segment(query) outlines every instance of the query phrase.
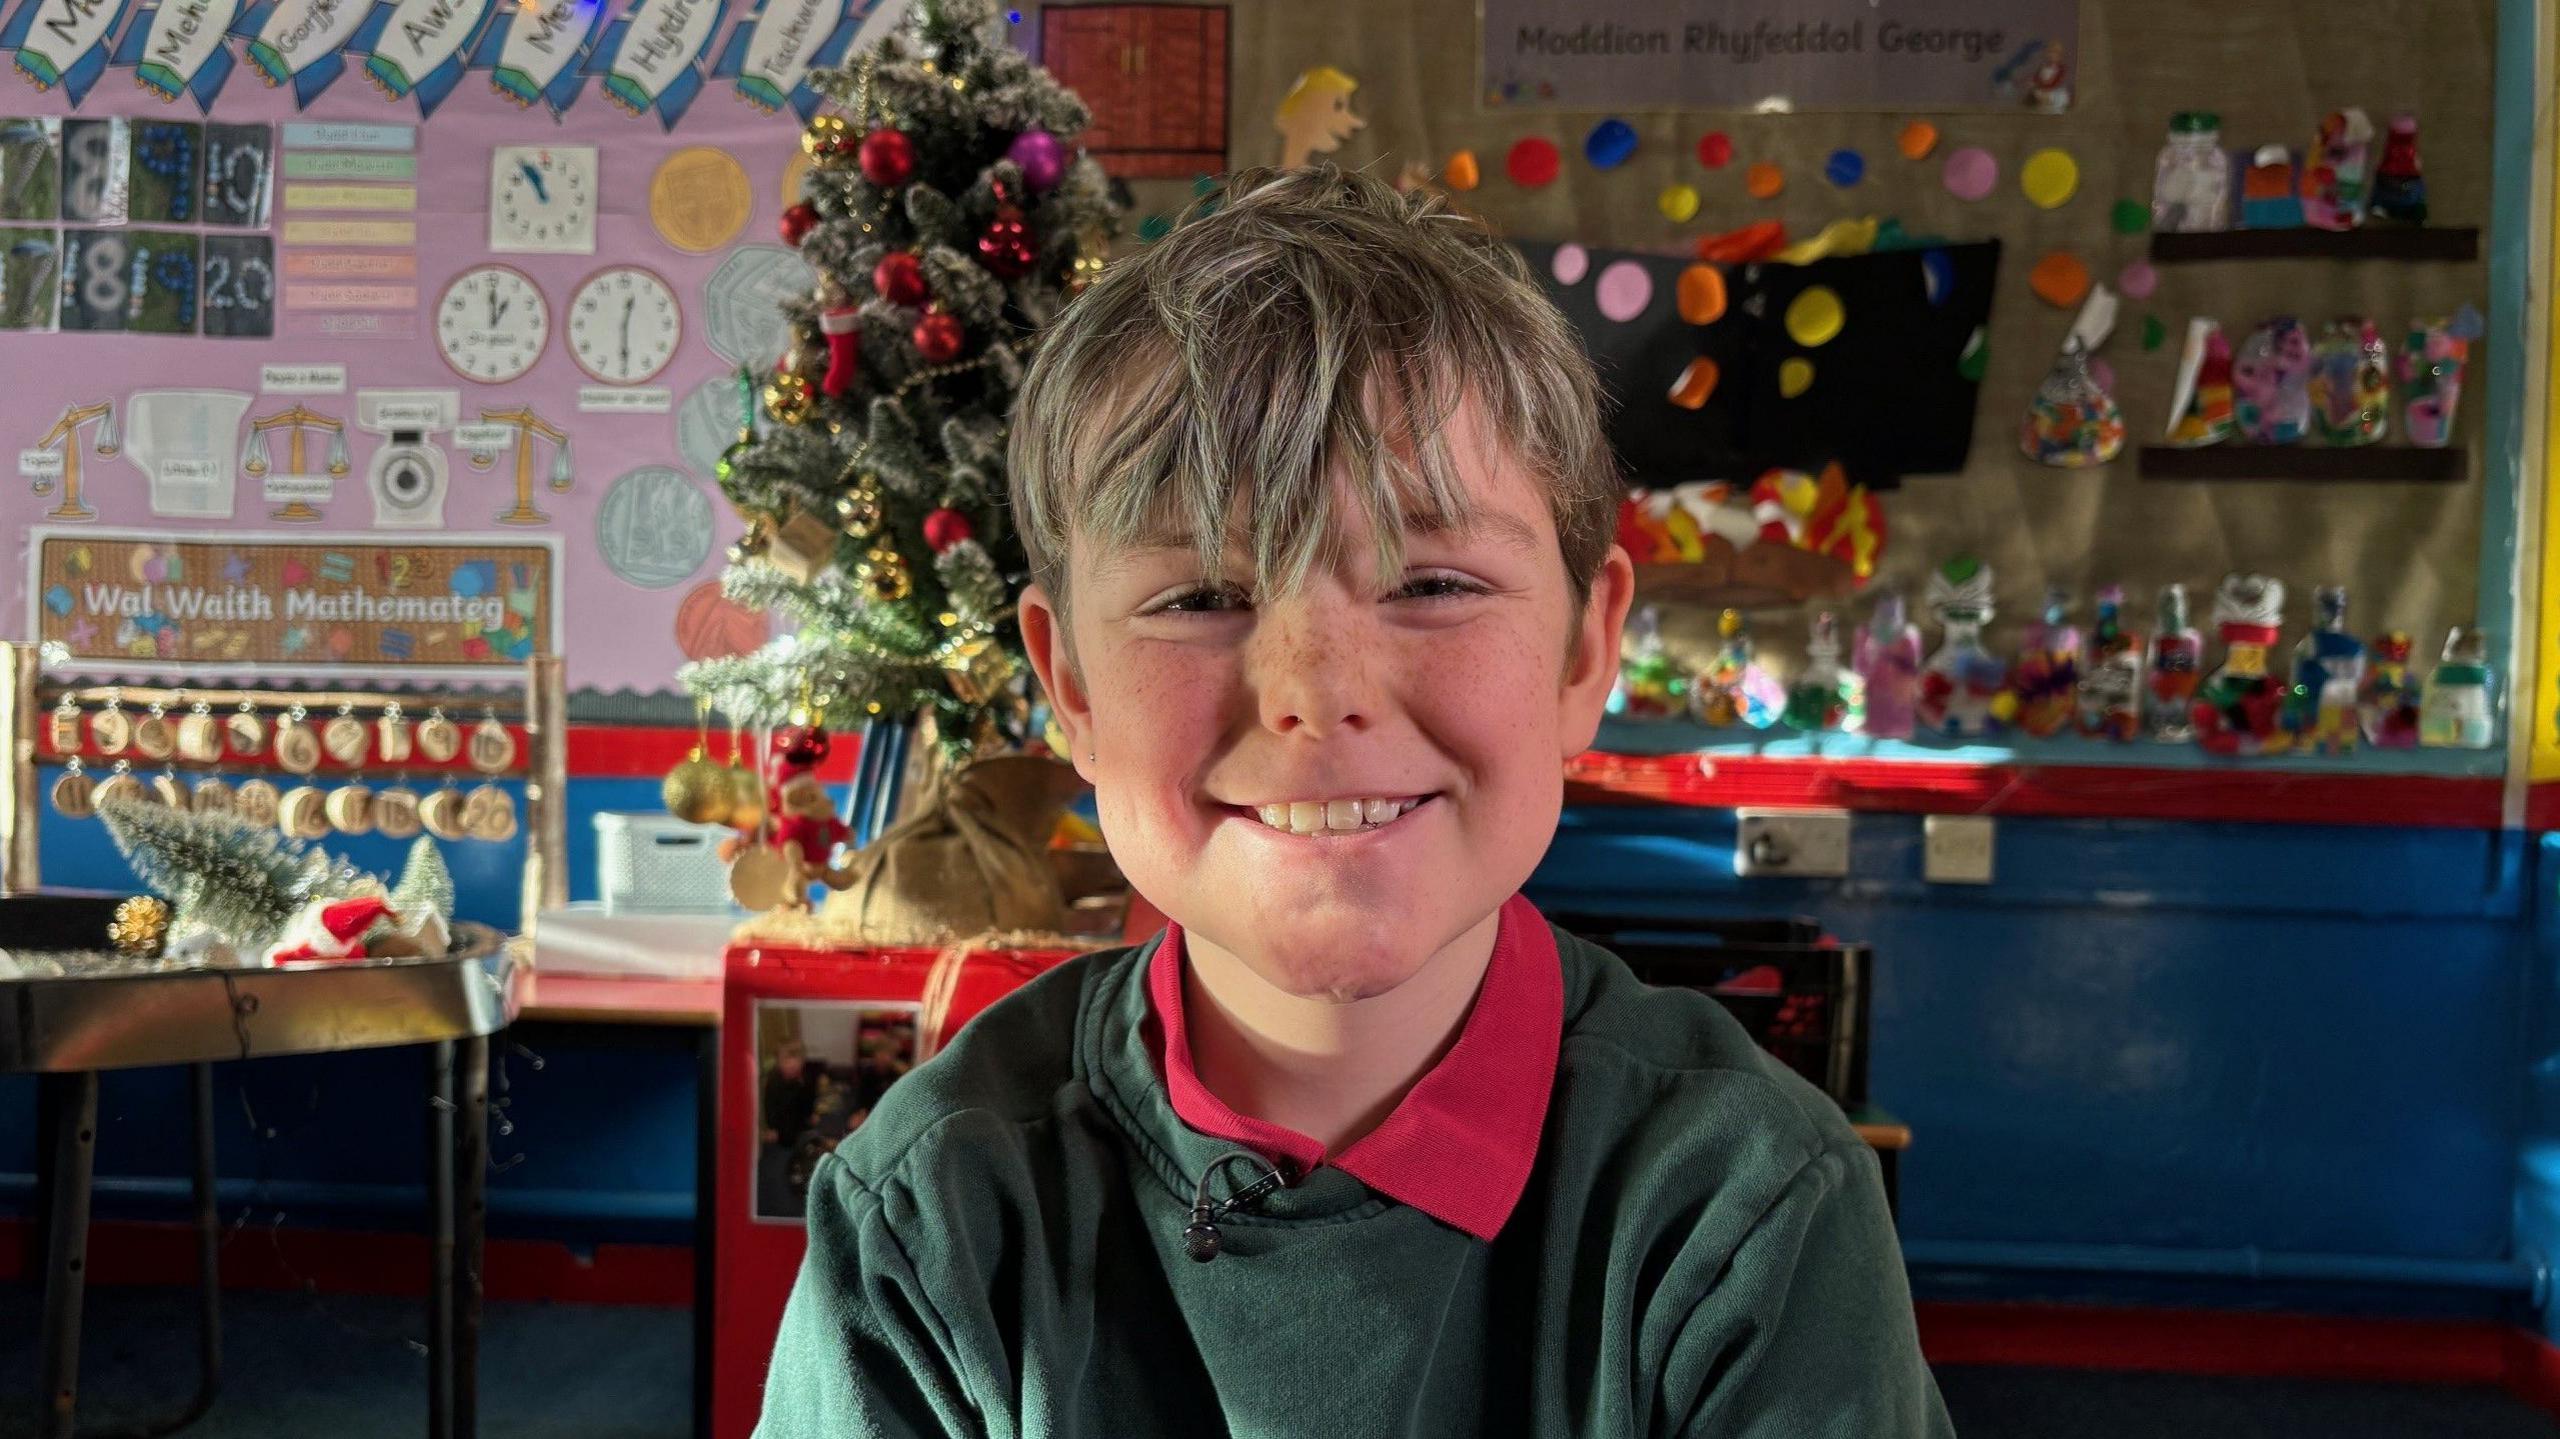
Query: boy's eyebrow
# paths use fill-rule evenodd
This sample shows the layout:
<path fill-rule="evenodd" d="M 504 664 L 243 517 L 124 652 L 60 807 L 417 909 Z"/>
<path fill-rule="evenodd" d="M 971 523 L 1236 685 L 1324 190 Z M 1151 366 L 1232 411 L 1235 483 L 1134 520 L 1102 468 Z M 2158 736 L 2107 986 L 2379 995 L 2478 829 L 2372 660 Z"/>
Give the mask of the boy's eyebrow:
<path fill-rule="evenodd" d="M 1431 537 L 1450 534 L 1465 536 L 1481 534 L 1508 548 L 1525 553 L 1536 553 L 1543 545 L 1531 526 L 1517 516 L 1504 511 L 1480 508 L 1459 516 L 1441 516 L 1426 514 L 1408 514 L 1403 521 L 1408 535 Z"/>

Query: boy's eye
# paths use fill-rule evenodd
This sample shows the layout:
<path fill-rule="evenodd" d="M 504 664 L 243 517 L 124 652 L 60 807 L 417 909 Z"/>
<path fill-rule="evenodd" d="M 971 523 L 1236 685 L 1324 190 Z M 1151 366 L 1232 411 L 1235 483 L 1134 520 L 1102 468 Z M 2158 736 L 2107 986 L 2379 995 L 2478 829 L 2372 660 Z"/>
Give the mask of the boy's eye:
<path fill-rule="evenodd" d="M 1421 574 L 1410 577 L 1394 593 L 1394 599 L 1444 600 L 1487 593 L 1485 586 L 1459 575 L 1442 572 Z"/>
<path fill-rule="evenodd" d="M 1249 607 L 1249 598 L 1239 587 L 1225 584 L 1202 584 L 1176 591 L 1148 607 L 1144 614 L 1211 614 L 1238 611 Z"/>

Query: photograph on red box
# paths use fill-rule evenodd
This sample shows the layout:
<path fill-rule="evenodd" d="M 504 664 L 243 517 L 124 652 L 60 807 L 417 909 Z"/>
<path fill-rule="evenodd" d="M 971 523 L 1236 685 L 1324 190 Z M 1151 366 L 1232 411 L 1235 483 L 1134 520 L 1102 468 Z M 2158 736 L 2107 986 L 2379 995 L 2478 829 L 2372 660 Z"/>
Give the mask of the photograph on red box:
<path fill-rule="evenodd" d="M 760 1086 L 752 1206 L 757 1221 L 803 1222 L 810 1180 L 821 1159 L 858 1130 L 889 1086 L 917 1063 L 918 1008 L 915 1004 L 758 1001 L 753 1012 Z"/>

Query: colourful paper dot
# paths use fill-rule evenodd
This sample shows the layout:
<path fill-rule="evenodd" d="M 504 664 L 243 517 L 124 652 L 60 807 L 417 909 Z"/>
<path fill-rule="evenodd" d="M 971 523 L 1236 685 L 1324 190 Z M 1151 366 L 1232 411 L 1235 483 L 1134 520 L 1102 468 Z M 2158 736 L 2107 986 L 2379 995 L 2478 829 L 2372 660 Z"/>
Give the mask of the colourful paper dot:
<path fill-rule="evenodd" d="M 1779 387 L 1782 397 L 1791 399 L 1803 395 L 1812 385 L 1816 371 L 1810 361 L 1800 357 L 1784 360 L 1779 367 Z"/>
<path fill-rule="evenodd" d="M 2155 292 L 2158 284 L 2158 272 L 2148 261 L 2136 260 L 2126 265 L 2118 276 L 2118 288 L 2125 296 L 2135 299 L 2147 299 Z"/>
<path fill-rule="evenodd" d="M 2145 314 L 2141 335 L 2141 346 L 2146 352 L 2159 350 L 2165 342 L 2167 331 L 2164 322 L 2155 314 Z"/>
<path fill-rule="evenodd" d="M 1735 151 L 1730 136 L 1720 130 L 1703 135 L 1698 142 L 1696 152 L 1699 163 L 1707 169 L 1723 169 L 1731 163 Z"/>
<path fill-rule="evenodd" d="M 1589 254 L 1583 246 L 1572 242 L 1558 246 L 1551 260 L 1551 272 L 1558 283 L 1567 286 L 1578 284 L 1588 272 Z"/>
<path fill-rule="evenodd" d="M 1686 223 L 1698 213 L 1701 201 L 1699 193 L 1693 185 L 1676 182 L 1663 188 L 1657 198 L 1657 207 L 1665 218 L 1675 223 Z"/>
<path fill-rule="evenodd" d="M 2085 299 L 2093 281 L 2084 262 L 2068 252 L 2056 251 L 2041 257 L 2029 274 L 2030 289 L 2044 302 L 2058 308 L 2070 308 Z"/>
<path fill-rule="evenodd" d="M 1944 250 L 1933 249 L 1924 252 L 1920 258 L 1925 296 L 1933 306 L 1945 304 L 1952 291 L 1956 275 L 1952 259 Z"/>
<path fill-rule="evenodd" d="M 1968 381 L 1979 382 L 1987 371 L 1988 355 L 1987 335 L 1984 327 L 1976 326 L 1960 355 L 1958 368 L 1961 376 Z"/>
<path fill-rule="evenodd" d="M 1215 176 L 1203 173 L 1195 176 L 1193 187 L 1194 198 L 1206 197 L 1218 188 L 1218 181 Z"/>
<path fill-rule="evenodd" d="M 1720 378 L 1720 368 L 1712 358 L 1700 356 L 1688 361 L 1665 397 L 1675 406 L 1694 411 L 1702 408 L 1715 389 Z"/>
<path fill-rule="evenodd" d="M 1687 266 L 1677 284 L 1676 302 L 1681 318 L 1689 324 L 1702 326 L 1712 324 L 1722 318 L 1727 309 L 1728 293 L 1723 273 L 1711 265 L 1701 263 Z"/>
<path fill-rule="evenodd" d="M 1853 187 L 1863 179 L 1866 167 L 1863 155 L 1854 149 L 1842 148 L 1834 151 L 1826 158 L 1824 173 L 1826 180 L 1837 188 Z"/>
<path fill-rule="evenodd" d="M 1845 309 L 1837 293 L 1828 286 L 1814 285 L 1800 292 L 1790 303 L 1785 315 L 1785 325 L 1790 336 L 1798 345 L 1815 349 L 1837 337 L 1845 324 Z"/>
<path fill-rule="evenodd" d="M 1554 143 L 1542 137 L 1531 136 L 1518 141 L 1511 147 L 1506 160 L 1506 170 L 1513 182 L 1527 188 L 1538 188 L 1554 182 L 1560 170 L 1560 154 Z"/>
<path fill-rule="evenodd" d="M 1587 160 L 1597 169 L 1606 170 L 1615 168 L 1630 159 L 1637 149 L 1638 137 L 1633 127 L 1622 119 L 1611 118 L 1602 121 L 1589 132 L 1584 147 Z"/>
<path fill-rule="evenodd" d="M 1472 150 L 1462 149 L 1452 154 L 1443 169 L 1442 181 L 1453 190 L 1464 192 L 1475 190 L 1480 182 L 1480 173 L 1477 159 Z"/>
<path fill-rule="evenodd" d="M 1783 192 L 1785 182 L 1784 171 L 1776 164 L 1763 162 L 1752 165 L 1746 172 L 1745 184 L 1746 192 L 1754 198 L 1765 200 L 1774 198 Z"/>
<path fill-rule="evenodd" d="M 2070 153 L 2057 148 L 2047 148 L 2031 154 L 2021 169 L 2020 184 L 2022 192 L 2031 203 L 2042 209 L 2055 209 L 2069 202 L 2076 193 L 2079 182 L 2079 168 Z"/>
<path fill-rule="evenodd" d="M 1170 233 L 1172 222 L 1169 216 L 1159 213 L 1145 216 L 1138 225 L 1137 236 L 1143 242 L 1153 242 Z"/>
<path fill-rule="evenodd" d="M 1978 202 L 1988 196 L 1998 184 L 1999 162 L 1989 151 L 1978 147 L 1965 147 L 1950 153 L 1943 167 L 1942 180 L 1945 188 L 1959 199 Z"/>
<path fill-rule="evenodd" d="M 1904 126 L 1898 136 L 1898 147 L 1906 158 L 1915 161 L 1924 159 L 1935 150 L 1940 138 L 1936 125 L 1924 120 L 1913 120 Z"/>
<path fill-rule="evenodd" d="M 2150 221 L 2149 209 L 2142 202 L 2128 198 L 2117 201 L 2111 211 L 2111 224 L 2116 233 L 2124 235 L 2137 235 L 2148 231 Z"/>
<path fill-rule="evenodd" d="M 1623 323 L 1634 320 L 1644 313 L 1652 297 L 1651 276 L 1642 264 L 1632 260 L 1622 260 L 1611 264 L 1601 271 L 1595 284 L 1595 302 L 1603 316 L 1613 321 Z"/>

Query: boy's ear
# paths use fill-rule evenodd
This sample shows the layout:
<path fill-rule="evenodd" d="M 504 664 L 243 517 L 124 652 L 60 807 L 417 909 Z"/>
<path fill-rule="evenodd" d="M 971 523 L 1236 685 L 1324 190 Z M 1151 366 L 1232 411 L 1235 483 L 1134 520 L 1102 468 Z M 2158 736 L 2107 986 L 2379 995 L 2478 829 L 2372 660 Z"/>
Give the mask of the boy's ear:
<path fill-rule="evenodd" d="M 1075 665 L 1066 616 L 1037 583 L 1027 586 L 1018 604 L 1018 617 L 1026 651 L 1040 685 L 1069 744 L 1069 754 L 1065 756 L 1088 783 L 1094 781 L 1087 762 L 1091 707 Z"/>
<path fill-rule="evenodd" d="M 1574 757 L 1594 743 L 1610 692 L 1618 677 L 1622 633 L 1632 602 L 1634 584 L 1632 561 L 1623 547 L 1612 544 L 1594 578 L 1575 637 L 1576 643 L 1562 686 L 1560 733 L 1564 760 Z"/>

